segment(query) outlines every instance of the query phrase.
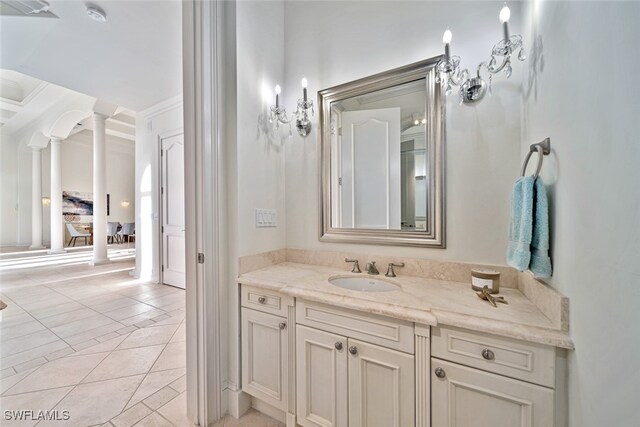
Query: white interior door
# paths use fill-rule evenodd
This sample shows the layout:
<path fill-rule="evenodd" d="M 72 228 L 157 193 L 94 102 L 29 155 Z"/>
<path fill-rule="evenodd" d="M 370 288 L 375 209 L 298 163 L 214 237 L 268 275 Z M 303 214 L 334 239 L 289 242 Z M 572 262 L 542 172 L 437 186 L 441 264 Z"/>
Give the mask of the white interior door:
<path fill-rule="evenodd" d="M 184 176 L 184 153 L 183 134 L 161 139 L 161 180 L 162 186 L 161 190 L 162 208 L 162 283 L 185 289 L 185 227 Z"/>
<path fill-rule="evenodd" d="M 401 178 L 400 129 L 400 108 L 379 109 L 343 112 L 342 119 L 341 164 L 342 200 L 342 226 L 348 228 L 387 229 L 401 229 Z"/>

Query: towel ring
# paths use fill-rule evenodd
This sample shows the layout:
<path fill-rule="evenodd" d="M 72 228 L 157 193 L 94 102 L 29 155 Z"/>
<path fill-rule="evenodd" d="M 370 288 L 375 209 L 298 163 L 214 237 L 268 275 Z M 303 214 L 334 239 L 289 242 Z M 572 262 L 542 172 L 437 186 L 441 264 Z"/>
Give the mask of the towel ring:
<path fill-rule="evenodd" d="M 546 138 L 545 140 L 539 143 L 531 145 L 529 151 L 526 156 L 521 169 L 520 176 L 524 178 L 527 167 L 529 161 L 533 153 L 536 152 L 538 153 L 538 161 L 537 165 L 536 170 L 533 176 L 534 180 L 537 178 L 541 170 L 543 161 L 543 156 L 550 154 L 550 138 Z"/>

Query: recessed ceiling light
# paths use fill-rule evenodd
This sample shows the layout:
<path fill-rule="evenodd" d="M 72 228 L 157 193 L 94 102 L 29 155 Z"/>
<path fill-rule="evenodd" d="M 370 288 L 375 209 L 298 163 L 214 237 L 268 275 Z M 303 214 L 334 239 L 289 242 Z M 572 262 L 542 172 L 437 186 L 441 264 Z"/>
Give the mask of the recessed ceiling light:
<path fill-rule="evenodd" d="M 106 14 L 101 10 L 97 8 L 93 7 L 87 7 L 86 11 L 87 15 L 88 16 L 92 19 L 98 22 L 102 23 L 106 22 Z"/>

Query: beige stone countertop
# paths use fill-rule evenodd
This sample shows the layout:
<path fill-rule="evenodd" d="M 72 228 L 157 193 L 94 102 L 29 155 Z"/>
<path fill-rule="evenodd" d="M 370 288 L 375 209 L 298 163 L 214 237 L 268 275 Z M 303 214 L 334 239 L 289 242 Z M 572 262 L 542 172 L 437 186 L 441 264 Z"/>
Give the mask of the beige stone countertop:
<path fill-rule="evenodd" d="M 339 275 L 364 277 L 365 273 L 353 274 L 346 271 L 328 267 L 286 262 L 242 274 L 238 279 L 238 283 L 276 291 L 289 296 L 382 315 L 404 320 L 435 326 L 440 324 L 454 326 L 573 350 L 573 343 L 567 332 L 555 328 L 550 320 L 528 299 L 517 289 L 501 289 L 500 293 L 509 304 L 498 304 L 497 308 L 478 298 L 470 284 L 399 275 L 393 279 L 383 276 L 372 276 L 398 285 L 402 290 L 387 292 L 363 292 L 344 289 L 330 284 L 328 278 Z"/>

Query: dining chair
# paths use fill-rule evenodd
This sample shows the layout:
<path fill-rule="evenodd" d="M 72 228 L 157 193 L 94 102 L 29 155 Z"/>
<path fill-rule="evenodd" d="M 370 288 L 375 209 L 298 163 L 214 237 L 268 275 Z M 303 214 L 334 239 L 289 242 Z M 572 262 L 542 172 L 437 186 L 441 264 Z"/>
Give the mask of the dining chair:
<path fill-rule="evenodd" d="M 71 246 L 73 242 L 73 246 L 75 247 L 76 241 L 78 237 L 83 237 L 85 241 L 85 245 L 87 245 L 87 239 L 92 235 L 89 233 L 83 233 L 77 230 L 74 225 L 70 223 L 66 223 L 66 226 L 69 233 L 71 237 L 69 242 L 67 246 Z"/>
<path fill-rule="evenodd" d="M 119 222 L 108 222 L 107 227 L 107 243 L 113 243 L 115 242 L 119 244 L 117 231 L 118 231 Z"/>
<path fill-rule="evenodd" d="M 135 223 L 123 223 L 122 228 L 118 231 L 117 236 L 118 234 L 118 239 L 121 243 L 128 239 L 128 237 L 135 234 Z"/>

